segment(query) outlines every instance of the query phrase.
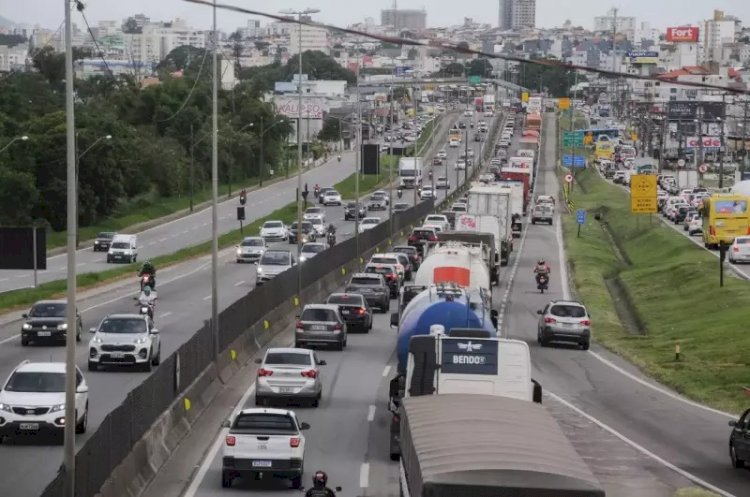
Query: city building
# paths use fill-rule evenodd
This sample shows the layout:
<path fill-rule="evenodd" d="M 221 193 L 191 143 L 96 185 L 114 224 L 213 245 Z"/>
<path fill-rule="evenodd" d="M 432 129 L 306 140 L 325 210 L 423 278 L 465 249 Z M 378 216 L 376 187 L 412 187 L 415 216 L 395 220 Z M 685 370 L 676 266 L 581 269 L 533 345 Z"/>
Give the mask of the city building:
<path fill-rule="evenodd" d="M 536 0 L 499 0 L 499 18 L 498 25 L 500 29 L 507 30 L 512 30 L 526 28 L 535 28 Z"/>
<path fill-rule="evenodd" d="M 263 32 L 261 27 L 260 20 L 254 19 L 249 19 L 246 26 L 247 27 L 238 29 L 238 31 L 243 39 L 252 38 L 256 38 L 262 36 Z"/>
<path fill-rule="evenodd" d="M 329 35 L 328 30 L 321 28 L 303 25 L 293 24 L 289 32 L 289 40 L 288 53 L 293 56 L 299 53 L 299 44 L 300 28 L 302 38 L 301 42 L 303 51 L 320 51 L 330 56 Z"/>
<path fill-rule="evenodd" d="M 606 15 L 594 17 L 594 32 L 611 32 L 613 29 L 613 25 L 616 29 L 616 32 L 624 35 L 631 41 L 641 41 L 636 39 L 636 33 L 638 30 L 637 22 L 635 17 L 625 16 L 619 16 L 616 9 L 611 9 Z"/>
<path fill-rule="evenodd" d="M 185 21 L 181 19 L 177 19 L 173 22 L 146 23 L 136 32 L 124 33 L 124 41 L 128 58 L 134 61 L 155 65 L 165 58 L 173 50 L 181 46 L 190 46 L 198 48 L 206 48 L 210 32 L 198 30 L 188 27 Z"/>
<path fill-rule="evenodd" d="M 704 25 L 703 36 L 703 56 L 705 61 L 710 62 L 720 62 L 722 59 L 722 49 L 724 44 L 730 44 L 735 42 L 735 34 L 739 22 L 736 18 L 729 16 L 725 16 L 724 12 L 719 10 L 714 10 L 714 14 L 713 19 L 706 21 Z"/>
<path fill-rule="evenodd" d="M 386 9 L 381 11 L 381 26 L 391 26 L 398 30 L 407 30 L 420 31 L 426 29 L 426 19 L 427 15 L 426 10 L 406 9 Z"/>
<path fill-rule="evenodd" d="M 0 45 L 0 72 L 8 72 L 14 70 L 24 68 L 28 54 L 28 44 L 25 43 L 13 46 Z"/>

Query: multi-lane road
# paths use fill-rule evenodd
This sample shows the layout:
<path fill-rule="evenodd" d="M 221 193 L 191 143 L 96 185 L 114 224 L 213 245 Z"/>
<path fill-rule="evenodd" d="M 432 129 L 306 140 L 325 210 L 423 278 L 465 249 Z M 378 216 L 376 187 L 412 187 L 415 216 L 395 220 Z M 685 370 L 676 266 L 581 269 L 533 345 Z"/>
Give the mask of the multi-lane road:
<path fill-rule="evenodd" d="M 517 244 L 510 265 L 502 270 L 500 286 L 493 291 L 493 307 L 502 310 L 502 335 L 527 341 L 531 347 L 534 375 L 546 390 L 545 403 L 606 489 L 608 497 L 671 497 L 677 488 L 699 484 L 713 488 L 726 496 L 745 496 L 750 492 L 750 472 L 732 470 L 727 455 L 727 415 L 693 404 L 642 376 L 637 370 L 595 345 L 588 352 L 562 346 L 543 348 L 536 343 L 537 311 L 551 300 L 570 298 L 558 213 L 553 226 L 532 226 L 527 222 L 522 240 Z M 395 366 L 396 331 L 391 329 L 386 315 L 377 315 L 371 334 L 350 336 L 348 348 L 344 352 L 320 351 L 320 358 L 325 359 L 323 400 L 319 408 L 297 408 L 300 418 L 312 426 L 307 436 L 305 485 L 316 468 L 328 471 L 332 485 L 342 485 L 343 495 L 398 496 L 397 466 L 388 459 L 388 430 L 391 414 L 386 410 L 388 385 Z M 191 447 L 191 440 L 185 442 L 190 461 L 200 462 L 196 470 L 190 463 L 158 476 L 146 496 L 220 497 L 231 493 L 220 486 L 221 435 L 207 445 Z M 557 195 L 559 190 L 555 173 L 554 117 L 547 114 L 544 148 L 535 193 Z M 554 269 L 549 294 L 538 294 L 531 270 L 540 256 L 548 260 Z M 256 496 L 300 495 L 277 482 L 266 484 L 235 482 L 238 488 L 253 489 Z M 253 406 L 251 381 L 248 377 L 247 390 L 237 407 Z M 286 334 L 287 343 L 291 343 L 291 333 Z"/>
<path fill-rule="evenodd" d="M 161 332 L 163 357 L 168 356 L 188 340 L 211 313 L 210 258 L 207 256 L 164 269 L 160 274 L 155 320 Z M 34 445 L 0 445 L 0 464 L 4 468 L 0 480 L 0 495 L 12 495 L 16 497 L 37 497 L 52 478 L 62 462 L 62 448 Z M 86 373 L 88 333 L 84 333 L 83 341 L 77 346 L 77 363 L 86 376 L 90 389 L 89 433 L 93 433 L 103 418 L 123 401 L 129 392 L 143 381 L 147 373 L 118 371 Z M 43 346 L 22 347 L 18 335 L 20 323 L 13 323 L 0 327 L 0 378 L 5 378 L 21 360 L 42 361 L 64 361 L 64 348 Z M 255 265 L 235 263 L 234 247 L 220 252 L 219 267 L 219 310 L 224 309 L 253 289 L 255 282 Z M 85 329 L 96 326 L 107 314 L 127 311 L 135 306 L 132 298 L 138 284 L 135 280 L 132 285 L 118 286 L 111 291 L 97 294 L 79 304 Z M 354 221 L 343 221 L 343 207 L 326 207 L 326 222 L 336 225 L 339 241 L 354 236 Z M 337 164 L 332 169 L 318 168 L 309 173 L 308 182 L 328 186 L 337 181 Z M 273 197 L 269 198 L 270 208 L 262 197 L 248 196 L 248 204 L 254 205 L 257 217 L 289 202 L 289 198 L 278 199 L 278 207 Z M 393 202 L 413 203 L 414 196 L 411 191 L 405 191 L 402 199 L 397 199 L 394 188 Z M 446 132 L 456 117 L 452 115 L 442 123 L 438 134 Z M 454 148 L 448 159 L 451 166 L 458 157 Z M 388 220 L 387 210 L 370 214 Z M 295 248 L 284 242 L 273 244 L 274 248 Z M 428 153 L 433 154 L 443 146 L 436 142 Z M 80 447 L 88 435 L 78 435 L 77 443 Z M 348 167 L 341 177 L 348 176 L 351 172 Z M 438 200 L 444 197 L 445 193 L 439 193 Z M 452 192 L 456 185 L 451 181 Z"/>

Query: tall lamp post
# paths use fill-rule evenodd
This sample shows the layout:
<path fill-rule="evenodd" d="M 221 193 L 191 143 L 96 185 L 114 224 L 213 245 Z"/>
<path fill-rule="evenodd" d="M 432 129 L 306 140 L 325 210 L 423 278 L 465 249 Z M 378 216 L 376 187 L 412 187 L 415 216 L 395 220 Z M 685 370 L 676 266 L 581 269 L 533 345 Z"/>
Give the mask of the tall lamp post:
<path fill-rule="evenodd" d="M 112 136 L 108 134 L 98 138 L 87 148 L 81 153 L 76 156 L 75 168 L 76 180 L 76 190 L 78 193 L 80 186 L 80 180 L 79 176 L 80 160 L 100 142 L 103 140 L 111 140 Z M 76 225 L 76 248 L 78 248 L 80 243 L 79 228 L 79 222 Z M 79 132 L 75 132 L 75 136 L 76 152 L 78 148 L 78 142 Z M 80 196 L 76 195 L 77 210 L 79 210 Z"/>
<path fill-rule="evenodd" d="M 218 360 L 220 345 L 218 314 L 218 69 L 217 54 L 218 44 L 217 21 L 217 9 L 216 0 L 213 2 L 212 37 L 212 145 L 212 246 L 211 269 L 211 280 L 212 290 L 211 297 L 212 308 L 211 320 L 213 343 L 214 361 Z"/>
<path fill-rule="evenodd" d="M 264 151 L 264 135 L 274 127 L 279 124 L 287 121 L 283 119 L 276 120 L 276 121 L 266 128 L 264 128 L 263 120 L 263 116 L 261 114 L 259 121 L 259 127 L 260 151 L 259 186 L 262 187 L 263 183 L 263 178 L 265 170 Z M 250 123 L 250 124 L 242 128 L 243 129 L 246 127 L 254 127 L 254 123 Z"/>
<path fill-rule="evenodd" d="M 298 23 L 298 62 L 299 66 L 298 79 L 298 111 L 297 134 L 298 161 L 297 182 L 297 223 L 298 231 L 302 230 L 302 134 L 301 130 L 302 108 L 302 23 L 301 25 L 302 16 L 320 12 L 319 9 L 308 8 L 303 10 L 296 10 L 290 9 L 282 11 L 283 14 L 296 15 Z M 298 270 L 297 294 L 298 302 L 301 308 L 302 278 L 301 265 Z M 298 265 L 301 253 L 302 243 L 302 237 L 297 235 L 297 257 Z"/>
<path fill-rule="evenodd" d="M 14 143 L 17 141 L 25 141 L 29 140 L 27 135 L 22 135 L 24 136 L 19 136 L 14 138 L 7 144 L 2 148 L 0 149 L 0 153 L 1 153 L 7 149 Z"/>

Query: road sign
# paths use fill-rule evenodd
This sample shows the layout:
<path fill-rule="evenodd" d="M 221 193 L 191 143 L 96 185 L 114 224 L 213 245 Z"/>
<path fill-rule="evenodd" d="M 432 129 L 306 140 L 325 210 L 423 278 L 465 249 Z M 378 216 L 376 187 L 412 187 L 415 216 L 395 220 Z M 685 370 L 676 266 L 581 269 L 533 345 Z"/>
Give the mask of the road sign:
<path fill-rule="evenodd" d="M 563 166 L 566 167 L 585 168 L 586 161 L 584 156 L 576 155 L 575 156 L 571 155 L 563 155 Z"/>
<path fill-rule="evenodd" d="M 469 76 L 468 79 L 468 83 L 473 85 L 477 85 L 481 83 L 481 77 L 479 76 Z"/>
<path fill-rule="evenodd" d="M 527 92 L 523 92 L 521 98 L 524 103 L 528 102 L 529 98 L 529 93 Z"/>
<path fill-rule="evenodd" d="M 685 161 L 684 159 L 679 159 L 677 162 L 678 166 L 680 167 L 684 167 L 686 162 Z"/>
<path fill-rule="evenodd" d="M 584 138 L 584 144 L 587 145 L 591 145 L 593 142 L 593 134 L 589 132 L 586 135 Z"/>
<path fill-rule="evenodd" d="M 698 169 L 701 174 L 703 174 L 707 172 L 708 168 L 709 167 L 705 164 L 701 164 Z"/>
<path fill-rule="evenodd" d="M 571 183 L 573 180 L 573 176 L 570 174 L 566 174 L 564 178 L 567 183 Z"/>
<path fill-rule="evenodd" d="M 631 213 L 644 213 L 652 214 L 657 212 L 657 195 L 656 176 L 651 174 L 647 175 L 636 174 L 630 176 Z"/>
<path fill-rule="evenodd" d="M 581 225 L 585 223 L 586 215 L 586 210 L 582 209 L 578 209 L 576 212 L 577 222 L 580 226 Z"/>
<path fill-rule="evenodd" d="M 563 146 L 568 148 L 577 147 L 583 147 L 584 143 L 584 131 L 572 131 L 568 132 L 563 132 Z"/>
<path fill-rule="evenodd" d="M 565 110 L 570 108 L 570 98 L 559 98 L 558 105 L 559 109 L 561 110 Z"/>

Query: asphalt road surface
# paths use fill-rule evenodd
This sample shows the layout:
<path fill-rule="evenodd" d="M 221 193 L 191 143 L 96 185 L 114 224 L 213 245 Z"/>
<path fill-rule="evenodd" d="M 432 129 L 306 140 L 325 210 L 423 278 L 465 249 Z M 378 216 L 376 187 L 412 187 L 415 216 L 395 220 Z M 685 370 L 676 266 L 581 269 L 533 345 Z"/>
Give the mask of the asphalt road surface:
<path fill-rule="evenodd" d="M 158 287 L 159 301 L 156 307 L 155 320 L 161 332 L 162 356 L 166 357 L 186 342 L 209 316 L 211 311 L 210 255 L 161 270 Z M 137 280 L 130 286 L 97 296 L 79 304 L 84 326 L 83 340 L 77 347 L 77 361 L 88 381 L 90 407 L 88 433 L 93 433 L 105 416 L 122 402 L 129 392 L 143 381 L 149 373 L 114 370 L 101 372 L 87 372 L 88 328 L 96 326 L 106 315 L 117 312 L 135 312 L 135 304 L 132 300 L 137 288 Z M 41 443 L 28 445 L 0 445 L 0 464 L 4 468 L 0 480 L 0 495 L 12 495 L 16 497 L 37 497 L 53 477 L 62 462 L 62 447 L 45 445 Z M 20 323 L 12 323 L 0 328 L 0 378 L 5 378 L 21 360 L 42 361 L 64 361 L 64 347 L 36 346 L 22 347 L 18 335 Z M 221 311 L 253 289 L 255 281 L 255 266 L 250 264 L 236 264 L 234 247 L 220 252 L 219 267 L 219 307 Z M 327 221 L 336 225 L 339 241 L 354 235 L 354 221 L 343 221 L 343 207 L 326 207 Z M 333 179 L 323 179 L 313 176 L 308 182 L 324 185 L 334 183 Z M 394 194 L 394 201 L 413 203 L 413 195 L 405 194 L 399 201 Z M 281 242 L 272 246 L 295 250 L 296 246 Z M 88 434 L 76 436 L 78 447 L 87 439 Z M 387 211 L 372 214 L 387 220 Z M 456 157 L 448 155 L 452 165 Z M 436 144 L 433 149 L 438 150 L 441 144 Z"/>
<path fill-rule="evenodd" d="M 309 486 L 312 472 L 320 468 L 328 472 L 330 486 L 343 486 L 342 496 L 390 497 L 398 495 L 398 466 L 389 460 L 388 433 L 391 414 L 387 411 L 388 382 L 394 374 L 396 331 L 389 328 L 388 314 L 376 314 L 373 331 L 365 335 L 350 335 L 347 349 L 341 352 L 322 350 L 318 356 L 328 362 L 323 368 L 323 400 L 318 408 L 295 408 L 301 420 L 311 424 L 311 430 L 306 433 L 305 486 Z M 547 397 L 545 403 L 568 435 L 576 439 L 575 446 L 602 482 L 610 497 L 670 497 L 675 488 L 688 485 L 688 481 L 673 471 L 663 468 L 584 416 L 573 411 L 561 401 Z M 265 497 L 301 495 L 299 491 L 288 489 L 284 481 L 271 480 L 258 482 L 235 481 L 232 490 L 223 489 L 220 482 L 221 436 L 210 447 L 207 457 L 195 473 L 197 477 L 187 488 L 184 497 L 214 497 L 230 495 L 234 492 L 252 490 L 253 494 Z M 512 285 L 510 315 L 535 314 L 536 303 L 522 304 L 532 293 L 520 272 L 519 279 Z M 510 265 L 501 271 L 501 285 L 493 291 L 495 306 L 500 307 L 505 289 L 515 274 L 515 260 L 525 264 L 530 243 L 526 243 L 523 252 L 515 251 Z M 557 388 L 577 379 L 565 374 L 554 383 L 545 370 L 536 367 L 535 375 L 546 388 Z M 552 351 L 558 353 L 552 360 L 565 364 L 586 359 L 586 353 L 579 351 Z M 246 407 L 254 406 L 251 388 L 247 393 Z M 556 246 L 554 236 L 544 247 L 549 251 Z M 538 348 L 533 340 L 534 362 L 538 362 Z M 515 329 L 515 318 L 506 320 L 506 326 Z M 170 474 L 164 477 L 172 480 L 176 475 Z M 538 229 L 532 226 L 529 237 Z M 165 489 L 161 484 L 154 488 Z"/>

